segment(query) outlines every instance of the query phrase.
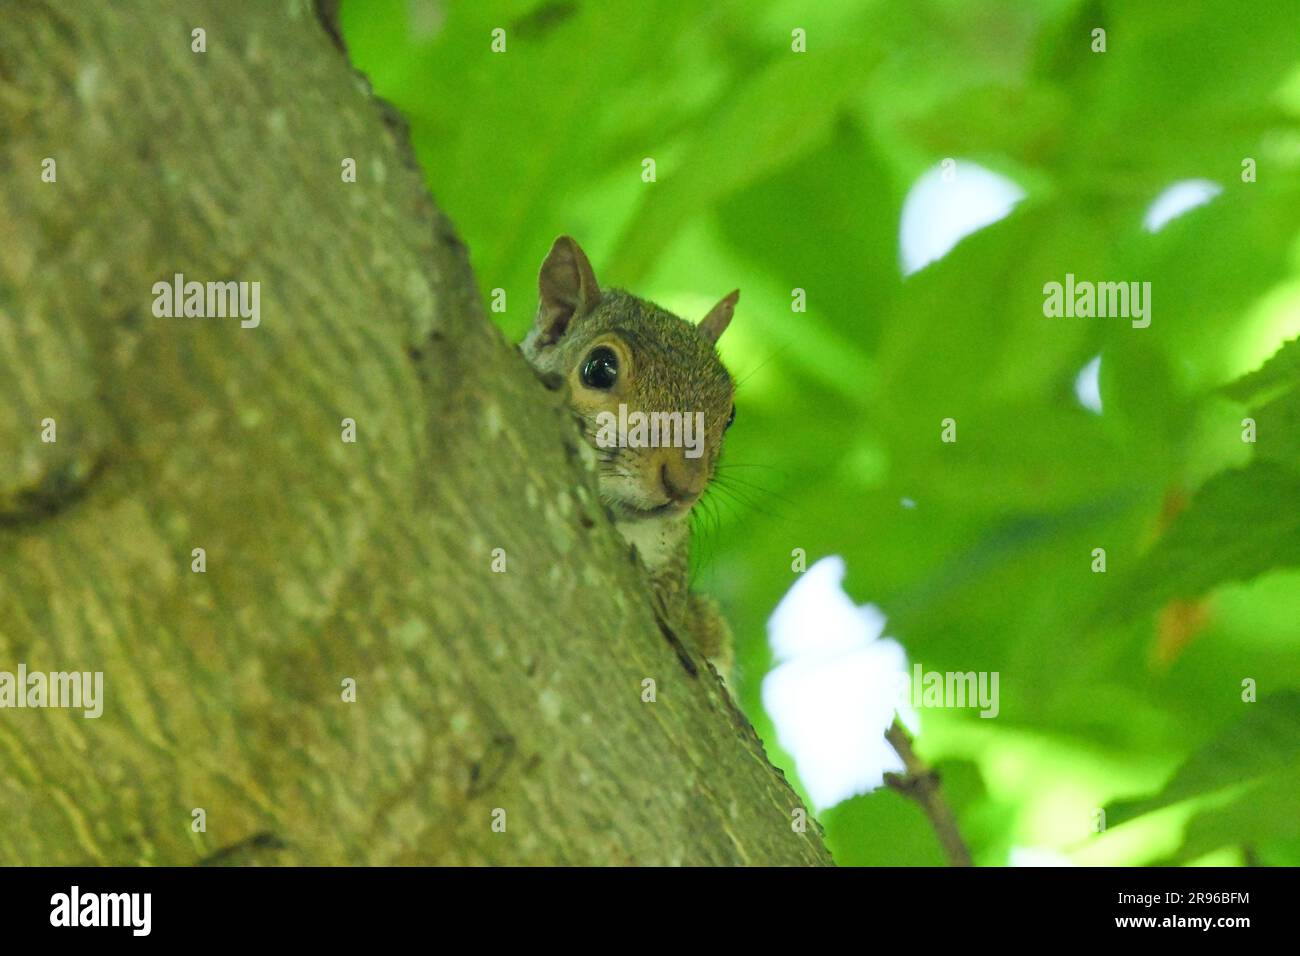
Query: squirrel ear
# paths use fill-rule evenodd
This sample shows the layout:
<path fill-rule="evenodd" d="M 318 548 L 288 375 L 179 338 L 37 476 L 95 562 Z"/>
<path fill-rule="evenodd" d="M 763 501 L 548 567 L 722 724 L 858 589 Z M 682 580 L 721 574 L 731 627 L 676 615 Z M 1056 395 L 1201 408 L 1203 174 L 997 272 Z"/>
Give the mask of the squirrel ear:
<path fill-rule="evenodd" d="M 536 321 L 540 345 L 551 345 L 563 336 L 571 322 L 594 309 L 600 301 L 601 293 L 589 260 L 577 242 L 568 236 L 560 236 L 554 242 L 539 271 L 539 305 Z"/>
<path fill-rule="evenodd" d="M 711 344 L 715 344 L 730 323 L 739 295 L 738 289 L 730 293 L 714 306 L 697 327 L 701 335 Z"/>

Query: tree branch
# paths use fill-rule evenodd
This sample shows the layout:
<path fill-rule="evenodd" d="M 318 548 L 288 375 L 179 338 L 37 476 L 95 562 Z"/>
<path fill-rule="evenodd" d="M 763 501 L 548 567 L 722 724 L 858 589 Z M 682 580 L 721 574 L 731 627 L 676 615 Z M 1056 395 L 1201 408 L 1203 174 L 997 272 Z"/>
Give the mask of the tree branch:
<path fill-rule="evenodd" d="M 941 791 L 939 775 L 915 754 L 909 735 L 896 719 L 884 736 L 902 759 L 905 769 L 903 774 L 885 773 L 885 782 L 892 788 L 917 802 L 929 819 L 952 866 L 973 866 L 972 859 L 957 827 L 954 816 Z"/>
<path fill-rule="evenodd" d="M 258 862 L 312 864 L 827 864 L 820 837 L 791 828 L 799 802 L 702 662 L 693 676 L 658 631 L 647 587 L 596 495 L 595 476 L 563 398 L 548 392 L 485 316 L 464 248 L 431 200 L 399 120 L 360 83 L 326 29 L 332 3 L 123 2 L 6 5 L 0 40 L 0 425 L 0 670 L 102 672 L 104 716 L 54 708 L 0 709 L 0 862 L 22 864 Z M 155 316 L 153 285 L 180 272 L 188 282 L 260 282 L 260 325 L 242 329 L 239 319 Z M 57 421 L 57 442 L 41 441 L 42 419 Z M 44 159 L 57 161 L 57 181 L 42 181 Z M 194 29 L 206 30 L 206 53 L 191 49 Z M 656 681 L 655 703 L 642 702 L 644 679 Z M 343 441 L 343 419 L 355 422 L 355 442 Z M 355 160 L 355 183 L 340 175 L 346 159 Z"/>

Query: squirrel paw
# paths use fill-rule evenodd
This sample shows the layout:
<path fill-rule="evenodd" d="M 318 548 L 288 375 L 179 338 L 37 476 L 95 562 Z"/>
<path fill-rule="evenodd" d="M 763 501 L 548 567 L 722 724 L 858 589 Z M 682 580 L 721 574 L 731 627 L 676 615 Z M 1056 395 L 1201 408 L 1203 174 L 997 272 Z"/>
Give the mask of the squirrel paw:
<path fill-rule="evenodd" d="M 730 685 L 734 662 L 734 651 L 731 631 L 716 601 L 707 595 L 691 592 L 688 597 L 687 615 L 689 631 L 699 651 L 707 657 L 722 678 L 725 684 Z"/>

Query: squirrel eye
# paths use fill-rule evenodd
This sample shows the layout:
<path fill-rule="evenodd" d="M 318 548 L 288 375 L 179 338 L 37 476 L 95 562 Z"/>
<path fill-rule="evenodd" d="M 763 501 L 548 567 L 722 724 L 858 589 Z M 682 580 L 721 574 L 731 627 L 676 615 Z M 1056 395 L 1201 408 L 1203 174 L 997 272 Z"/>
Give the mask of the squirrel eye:
<path fill-rule="evenodd" d="M 593 350 L 588 356 L 581 369 L 580 377 L 584 385 L 592 389 L 607 390 L 613 387 L 618 378 L 618 358 L 613 350 L 604 345 Z"/>
<path fill-rule="evenodd" d="M 724 427 L 724 431 L 730 428 L 734 421 L 736 416 L 736 410 L 734 404 L 733 404 L 728 418 Z"/>

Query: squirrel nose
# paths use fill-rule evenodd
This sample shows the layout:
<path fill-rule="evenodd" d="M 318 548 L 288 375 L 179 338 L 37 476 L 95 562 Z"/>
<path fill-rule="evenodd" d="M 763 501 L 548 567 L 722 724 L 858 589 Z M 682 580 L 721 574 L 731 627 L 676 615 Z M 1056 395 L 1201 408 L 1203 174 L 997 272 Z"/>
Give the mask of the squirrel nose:
<path fill-rule="evenodd" d="M 702 458 L 688 458 L 682 454 L 666 456 L 661 465 L 660 477 L 664 490 L 672 501 L 683 503 L 692 501 L 698 497 L 706 484 Z"/>

